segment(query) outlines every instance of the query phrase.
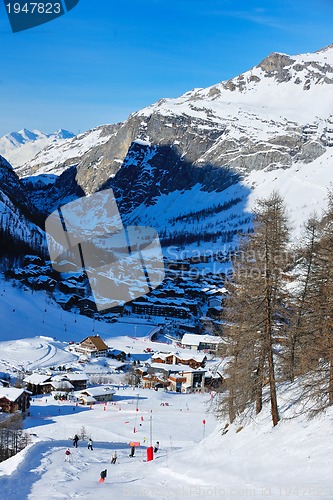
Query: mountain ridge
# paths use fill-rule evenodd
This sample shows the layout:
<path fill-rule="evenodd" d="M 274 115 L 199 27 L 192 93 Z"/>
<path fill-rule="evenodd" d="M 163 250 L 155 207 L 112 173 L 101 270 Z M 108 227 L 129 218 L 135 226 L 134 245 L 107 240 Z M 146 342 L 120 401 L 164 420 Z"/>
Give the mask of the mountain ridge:
<path fill-rule="evenodd" d="M 20 166 L 22 162 L 31 160 L 39 151 L 43 149 L 49 144 L 54 141 L 62 141 L 74 137 L 74 134 L 64 129 L 60 129 L 54 133 L 48 134 L 35 129 L 33 131 L 24 128 L 17 132 L 12 132 L 1 137 L 0 138 L 0 154 L 4 157 L 16 168 Z"/>

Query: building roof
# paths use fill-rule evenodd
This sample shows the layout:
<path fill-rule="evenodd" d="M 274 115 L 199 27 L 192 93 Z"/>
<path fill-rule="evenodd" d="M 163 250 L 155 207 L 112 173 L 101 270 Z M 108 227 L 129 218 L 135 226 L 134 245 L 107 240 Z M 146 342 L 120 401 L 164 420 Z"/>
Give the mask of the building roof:
<path fill-rule="evenodd" d="M 152 359 L 160 359 L 164 360 L 170 357 L 171 356 L 172 358 L 174 354 L 171 352 L 166 353 L 164 352 L 157 352 L 152 355 Z"/>
<path fill-rule="evenodd" d="M 59 380 L 52 379 L 52 380 L 43 384 L 40 385 L 50 385 L 56 390 L 66 390 L 64 389 L 70 390 L 74 389 L 74 386 L 67 380 L 61 379 L 57 379 Z"/>
<path fill-rule="evenodd" d="M 169 364 L 157 363 L 153 363 L 149 366 L 154 369 L 165 371 L 165 372 L 180 373 L 206 372 L 208 370 L 206 370 L 202 368 L 194 369 L 187 365 L 177 364 Z"/>
<path fill-rule="evenodd" d="M 43 375 L 38 373 L 34 373 L 24 379 L 25 384 L 26 383 L 29 383 L 33 385 L 39 385 L 43 383 L 44 383 L 50 379 L 50 375 Z"/>
<path fill-rule="evenodd" d="M 78 397 L 81 397 L 83 401 L 84 400 L 87 404 L 92 404 L 96 402 L 96 399 L 94 397 L 85 395 L 86 394 L 82 394 Z"/>
<path fill-rule="evenodd" d="M 200 343 L 215 344 L 219 344 L 223 342 L 221 338 L 222 337 L 210 335 L 188 334 L 187 333 L 183 335 L 181 342 L 184 345 L 188 345 L 199 346 Z"/>
<path fill-rule="evenodd" d="M 204 354 L 200 354 L 184 352 L 179 353 L 179 352 L 174 353 L 172 352 L 165 353 L 163 352 L 158 352 L 154 354 L 153 353 L 152 360 L 158 359 L 167 360 L 165 359 L 176 356 L 175 357 L 180 360 L 193 360 L 202 363 L 206 357 Z"/>
<path fill-rule="evenodd" d="M 17 388 L 9 387 L 11 388 L 2 388 L 1 386 L 0 391 L 0 399 L 4 398 L 8 400 L 9 401 L 14 402 L 24 393 L 31 394 L 30 392 L 25 389 Z"/>
<path fill-rule="evenodd" d="M 80 345 L 84 343 L 85 341 L 89 339 L 95 347 L 96 347 L 97 351 L 101 351 L 109 349 L 108 348 L 108 347 L 100 337 L 96 335 L 97 336 L 91 336 L 87 337 L 84 339 L 79 343 Z"/>
<path fill-rule="evenodd" d="M 84 395 L 86 394 L 90 396 L 95 397 L 102 396 L 107 394 L 111 395 L 116 394 L 114 390 L 108 386 L 95 386 L 97 387 L 93 387 L 79 391 L 78 395 Z"/>
<path fill-rule="evenodd" d="M 182 360 L 192 360 L 201 363 L 206 359 L 206 355 L 204 354 L 199 354 L 195 353 L 195 354 L 183 352 L 179 353 L 176 353 L 175 356 L 177 359 Z"/>
<path fill-rule="evenodd" d="M 69 381 L 75 382 L 76 381 L 86 381 L 89 379 L 87 375 L 84 373 L 66 373 L 66 377 L 67 377 Z"/>

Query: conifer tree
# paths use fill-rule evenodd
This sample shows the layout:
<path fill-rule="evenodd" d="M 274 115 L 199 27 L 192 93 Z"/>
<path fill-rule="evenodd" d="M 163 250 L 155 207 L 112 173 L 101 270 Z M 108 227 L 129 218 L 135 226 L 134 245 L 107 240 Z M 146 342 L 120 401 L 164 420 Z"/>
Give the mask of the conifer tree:
<path fill-rule="evenodd" d="M 305 379 L 305 393 L 312 399 L 314 412 L 320 411 L 329 406 L 333 405 L 333 288 L 333 194 L 329 192 L 329 199 L 328 208 L 321 222 L 319 240 L 308 258 L 311 265 L 308 281 L 308 285 L 304 302 L 304 311 L 303 334 L 301 338 L 301 359 L 303 371 L 308 373 Z"/>
<path fill-rule="evenodd" d="M 226 354 L 228 359 L 226 384 L 227 392 L 222 404 L 222 410 L 228 409 L 230 421 L 250 403 L 255 403 L 257 414 L 262 410 L 263 385 L 268 381 L 271 406 L 272 421 L 274 426 L 279 422 L 279 415 L 276 392 L 276 384 L 274 352 L 275 337 L 285 329 L 287 312 L 285 305 L 286 297 L 284 273 L 290 262 L 287 246 L 289 235 L 288 223 L 282 198 L 279 194 L 274 192 L 269 198 L 259 200 L 255 212 L 253 233 L 241 238 L 239 250 L 234 259 L 234 277 L 229 286 L 230 296 L 226 303 L 225 312 L 225 333 L 227 340 Z"/>

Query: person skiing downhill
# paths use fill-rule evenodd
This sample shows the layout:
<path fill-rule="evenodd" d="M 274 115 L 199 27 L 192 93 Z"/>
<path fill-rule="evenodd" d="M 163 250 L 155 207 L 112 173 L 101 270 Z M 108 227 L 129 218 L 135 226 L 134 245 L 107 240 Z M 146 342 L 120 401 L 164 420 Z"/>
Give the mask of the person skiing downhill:
<path fill-rule="evenodd" d="M 99 482 L 101 483 L 104 482 L 107 475 L 107 469 L 103 470 L 100 474 L 100 478 Z"/>
<path fill-rule="evenodd" d="M 93 443 L 91 437 L 88 441 L 88 447 L 87 445 L 88 451 L 89 449 L 93 451 Z"/>
<path fill-rule="evenodd" d="M 111 462 L 111 464 L 116 464 L 117 458 L 117 452 L 115 451 L 113 451 Z"/>
<path fill-rule="evenodd" d="M 158 440 L 155 444 L 154 449 L 154 453 L 156 453 L 159 449 L 159 442 Z"/>
<path fill-rule="evenodd" d="M 70 451 L 68 447 L 67 450 L 65 452 L 65 461 L 70 461 L 71 452 Z"/>

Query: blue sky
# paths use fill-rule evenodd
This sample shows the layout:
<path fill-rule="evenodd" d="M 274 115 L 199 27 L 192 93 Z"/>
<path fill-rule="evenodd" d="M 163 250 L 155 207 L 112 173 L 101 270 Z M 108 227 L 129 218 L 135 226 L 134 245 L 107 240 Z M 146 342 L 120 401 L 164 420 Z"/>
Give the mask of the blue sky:
<path fill-rule="evenodd" d="M 25 127 L 50 132 L 60 128 L 65 128 L 77 133 L 101 124 L 122 121 L 131 113 L 163 97 L 175 97 L 195 87 L 204 87 L 235 76 L 257 64 L 271 52 L 278 51 L 293 54 L 315 51 L 333 42 L 333 0 L 150 0 L 80 0 L 79 4 L 66 15 L 39 27 L 15 34 L 11 32 L 4 5 L 0 4 L 0 36 L 1 58 L 0 85 L 0 135 Z"/>

